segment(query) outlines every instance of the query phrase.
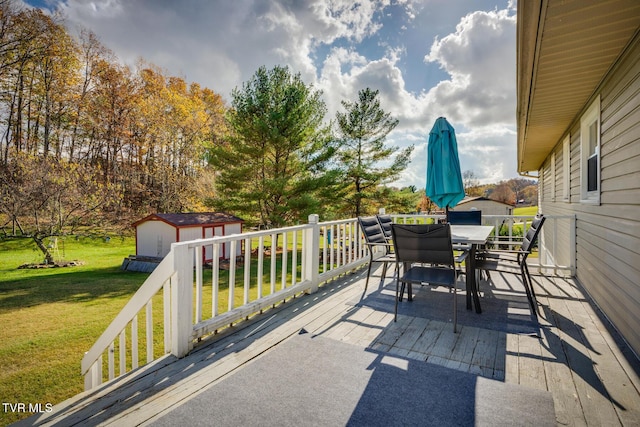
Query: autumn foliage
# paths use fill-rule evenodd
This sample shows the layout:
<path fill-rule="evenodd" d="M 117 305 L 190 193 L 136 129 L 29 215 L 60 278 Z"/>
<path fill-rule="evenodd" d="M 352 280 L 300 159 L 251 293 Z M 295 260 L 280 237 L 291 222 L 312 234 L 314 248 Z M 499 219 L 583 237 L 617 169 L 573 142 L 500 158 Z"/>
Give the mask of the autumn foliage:
<path fill-rule="evenodd" d="M 36 9 L 22 8 L 16 1 L 0 0 L 0 226 L 4 233 L 37 236 L 56 234 L 80 224 L 129 227 L 133 219 L 153 211 L 179 211 L 201 208 L 200 204 L 211 191 L 210 174 L 205 156 L 207 147 L 217 142 L 224 129 L 225 104 L 219 94 L 195 84 L 188 84 L 180 77 L 168 76 L 155 66 L 140 62 L 135 70 L 120 64 L 113 54 L 91 32 L 82 31 L 77 38 L 71 36 L 57 18 L 49 16 Z"/>

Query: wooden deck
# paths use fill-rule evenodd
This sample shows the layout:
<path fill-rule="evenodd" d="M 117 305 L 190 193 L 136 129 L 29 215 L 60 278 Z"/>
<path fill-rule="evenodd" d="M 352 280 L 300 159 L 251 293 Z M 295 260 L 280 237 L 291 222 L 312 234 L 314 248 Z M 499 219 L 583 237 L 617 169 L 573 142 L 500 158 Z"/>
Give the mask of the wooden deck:
<path fill-rule="evenodd" d="M 640 380 L 637 373 L 637 360 L 625 357 L 629 353 L 605 327 L 588 301 L 572 280 L 555 277 L 535 276 L 534 283 L 541 309 L 539 334 L 515 334 L 483 327 L 483 314 L 479 314 L 476 325 L 459 325 L 459 333 L 454 335 L 451 322 L 401 315 L 396 323 L 391 312 L 353 304 L 363 292 L 365 273 L 361 270 L 324 285 L 316 294 L 299 297 L 215 336 L 203 343 L 188 356 L 179 360 L 168 356 L 118 379 L 55 406 L 53 412 L 34 416 L 18 424 L 25 425 L 108 425 L 127 426 L 148 424 L 205 389 L 223 379 L 303 328 L 310 333 L 360 346 L 433 363 L 491 378 L 552 392 L 557 425 L 614 425 L 640 426 Z M 481 289 L 522 291 L 518 276 L 493 276 L 493 284 L 482 283 Z"/>

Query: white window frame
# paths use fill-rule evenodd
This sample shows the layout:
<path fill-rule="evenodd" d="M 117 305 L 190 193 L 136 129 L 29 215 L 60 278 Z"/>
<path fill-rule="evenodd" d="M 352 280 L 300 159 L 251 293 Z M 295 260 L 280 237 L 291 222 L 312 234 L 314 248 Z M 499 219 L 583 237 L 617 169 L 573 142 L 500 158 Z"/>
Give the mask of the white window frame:
<path fill-rule="evenodd" d="M 600 179 L 601 171 L 600 144 L 601 140 L 600 111 L 600 97 L 598 96 L 581 118 L 580 146 L 581 150 L 581 203 L 594 204 L 600 204 Z M 593 190 L 588 190 L 588 159 L 595 157 L 597 163 L 596 170 L 596 188 Z M 590 128 L 594 123 L 596 126 L 595 142 L 590 140 Z M 592 141 L 595 145 L 595 153 L 590 152 L 590 148 Z"/>
<path fill-rule="evenodd" d="M 570 202 L 570 184 L 571 172 L 570 135 L 567 135 L 562 144 L 563 154 L 562 159 L 563 167 L 563 182 L 562 199 L 566 202 Z"/>

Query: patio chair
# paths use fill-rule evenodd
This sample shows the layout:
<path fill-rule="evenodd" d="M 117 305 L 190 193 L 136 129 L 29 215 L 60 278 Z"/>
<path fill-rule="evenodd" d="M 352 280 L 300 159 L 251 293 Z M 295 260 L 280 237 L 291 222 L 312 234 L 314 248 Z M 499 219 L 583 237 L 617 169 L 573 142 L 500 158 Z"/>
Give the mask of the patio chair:
<path fill-rule="evenodd" d="M 397 321 L 398 304 L 404 291 L 405 285 L 408 285 L 408 301 L 412 299 L 411 283 L 416 283 L 443 286 L 453 289 L 453 323 L 454 333 L 457 332 L 457 300 L 456 283 L 458 274 L 455 265 L 451 236 L 450 224 L 424 224 L 416 225 L 392 224 L 392 234 L 396 257 L 396 295 L 394 321 Z M 399 274 L 401 264 L 404 268 L 403 275 Z"/>
<path fill-rule="evenodd" d="M 521 247 L 516 250 L 490 250 L 480 253 L 476 259 L 476 269 L 487 272 L 487 276 L 490 281 L 489 271 L 494 271 L 519 274 L 521 275 L 525 290 L 531 309 L 533 315 L 537 320 L 537 302 L 529 270 L 527 264 L 527 259 L 534 247 L 545 219 L 544 215 L 538 215 L 534 219 L 523 240 Z"/>
<path fill-rule="evenodd" d="M 392 235 L 391 226 L 393 222 L 391 215 L 385 214 L 377 214 L 376 217 L 383 230 L 384 234 L 388 242 L 392 240 Z"/>
<path fill-rule="evenodd" d="M 447 210 L 446 215 L 446 222 L 452 225 L 482 225 L 482 211 L 478 210 L 460 211 Z M 470 245 L 462 243 L 454 245 L 454 250 L 464 251 L 469 249 Z"/>
<path fill-rule="evenodd" d="M 372 268 L 373 262 L 379 262 L 383 263 L 383 268 L 381 276 L 381 284 L 383 283 L 387 272 L 388 264 L 395 264 L 395 255 L 391 252 L 392 246 L 386 238 L 383 230 L 375 216 L 369 216 L 365 217 L 358 217 L 358 221 L 368 247 L 370 258 L 364 292 L 366 292 Z"/>
<path fill-rule="evenodd" d="M 446 210 L 446 222 L 452 225 L 482 225 L 482 211 L 480 210 L 457 211 L 453 210 Z M 453 244 L 454 251 L 469 251 L 471 245 L 464 243 Z M 477 249 L 480 250 L 484 250 L 483 246 Z M 458 267 L 461 271 L 461 262 Z"/>
<path fill-rule="evenodd" d="M 458 225 L 482 225 L 482 210 L 457 211 L 453 210 L 448 210 L 446 214 L 448 223 Z"/>

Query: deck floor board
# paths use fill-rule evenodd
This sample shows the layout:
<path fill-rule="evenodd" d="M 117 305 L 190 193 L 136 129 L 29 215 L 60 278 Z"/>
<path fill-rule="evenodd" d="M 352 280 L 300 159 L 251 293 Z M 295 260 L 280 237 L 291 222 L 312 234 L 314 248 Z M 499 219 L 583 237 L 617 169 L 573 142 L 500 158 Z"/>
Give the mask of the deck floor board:
<path fill-rule="evenodd" d="M 640 425 L 640 380 L 636 372 L 638 360 L 625 358 L 629 353 L 611 334 L 573 280 L 546 276 L 535 276 L 534 284 L 540 306 L 540 334 L 514 334 L 483 327 L 481 314 L 477 325 L 459 325 L 459 333 L 454 334 L 450 319 L 437 320 L 399 314 L 396 323 L 392 312 L 352 304 L 362 295 L 366 270 L 359 270 L 326 284 L 315 294 L 298 297 L 206 339 L 186 357 L 179 360 L 168 356 L 118 379 L 56 405 L 53 412 L 34 416 L 18 423 L 24 425 L 145 425 L 239 370 L 275 346 L 304 329 L 307 333 L 341 341 L 366 349 L 428 362 L 498 380 L 549 391 L 553 394 L 557 425 Z M 516 275 L 492 275 L 492 287 L 482 283 L 484 298 L 499 291 L 504 295 L 520 292 L 521 282 Z"/>

